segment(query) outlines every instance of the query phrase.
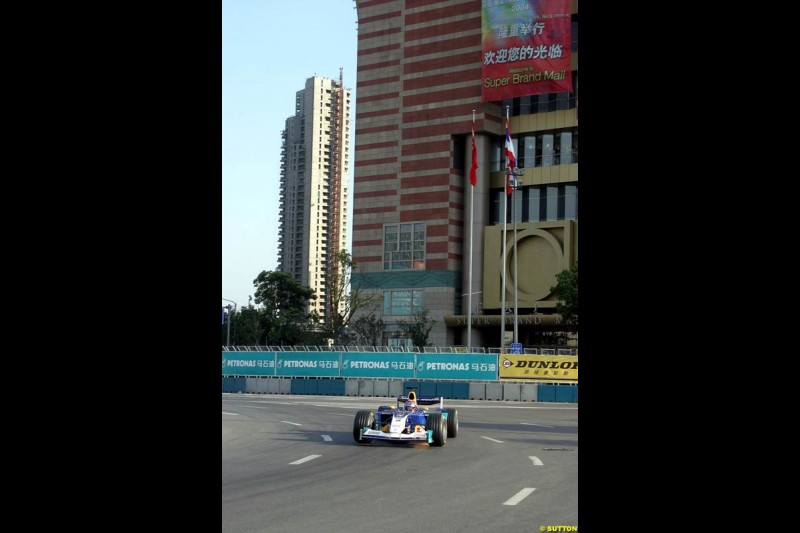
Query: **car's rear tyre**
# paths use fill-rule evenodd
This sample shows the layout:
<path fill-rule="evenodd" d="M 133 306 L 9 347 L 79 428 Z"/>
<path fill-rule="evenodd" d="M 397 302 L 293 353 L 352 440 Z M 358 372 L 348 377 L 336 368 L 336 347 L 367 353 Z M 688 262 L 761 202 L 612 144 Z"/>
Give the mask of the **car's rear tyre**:
<path fill-rule="evenodd" d="M 431 437 L 432 441 L 431 446 L 441 446 L 445 445 L 447 438 L 447 424 L 444 418 L 443 413 L 439 412 L 429 413 L 427 420 L 427 427 L 425 428 L 432 431 Z"/>
<path fill-rule="evenodd" d="M 353 432 L 354 440 L 359 444 L 370 444 L 373 440 L 370 438 L 365 438 L 361 437 L 361 430 L 364 428 L 373 429 L 375 420 L 375 416 L 372 411 L 364 410 L 356 412 L 353 428 Z"/>
<path fill-rule="evenodd" d="M 445 409 L 442 411 L 447 413 L 447 434 L 448 438 L 456 438 L 458 434 L 459 430 L 458 412 L 457 409 Z"/>

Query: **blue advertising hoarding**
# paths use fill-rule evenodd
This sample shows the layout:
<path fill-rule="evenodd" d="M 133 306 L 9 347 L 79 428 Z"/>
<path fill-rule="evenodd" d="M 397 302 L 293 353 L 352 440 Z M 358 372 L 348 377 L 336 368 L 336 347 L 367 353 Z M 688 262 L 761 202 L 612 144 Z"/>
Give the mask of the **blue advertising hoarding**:
<path fill-rule="evenodd" d="M 410 379 L 414 378 L 414 353 L 398 352 L 387 353 L 373 352 L 342 352 L 342 360 L 341 377 L 389 378 Z"/>
<path fill-rule="evenodd" d="M 498 379 L 497 354 L 447 354 L 419 353 L 416 358 L 417 359 L 415 379 L 476 380 L 494 381 Z"/>
<path fill-rule="evenodd" d="M 222 375 L 255 376 L 274 376 L 276 364 L 275 357 L 275 352 L 222 352 Z"/>
<path fill-rule="evenodd" d="M 280 352 L 222 351 L 222 376 L 233 376 L 344 377 L 349 378 L 453 380 L 474 381 L 495 381 L 499 379 L 498 354 L 459 353 L 455 354 L 392 352 Z"/>
<path fill-rule="evenodd" d="M 277 355 L 277 362 L 276 375 L 281 376 L 337 377 L 339 377 L 340 365 L 340 361 L 339 352 L 275 352 Z"/>

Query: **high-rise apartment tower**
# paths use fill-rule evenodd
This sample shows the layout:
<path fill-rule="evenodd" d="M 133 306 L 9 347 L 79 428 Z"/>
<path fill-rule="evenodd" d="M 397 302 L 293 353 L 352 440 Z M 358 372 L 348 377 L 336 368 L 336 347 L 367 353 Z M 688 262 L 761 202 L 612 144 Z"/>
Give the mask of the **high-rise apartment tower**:
<path fill-rule="evenodd" d="M 282 134 L 282 146 L 280 192 L 278 270 L 290 273 L 297 282 L 316 291 L 317 299 L 311 302 L 309 311 L 316 310 L 324 321 L 330 314 L 331 283 L 335 282 L 338 271 L 337 255 L 343 249 L 348 249 L 348 213 L 350 154 L 350 90 L 343 87 L 341 69 L 338 81 L 318 76 L 307 78 L 304 90 L 297 91 L 295 114 L 286 120 L 286 127 Z"/>

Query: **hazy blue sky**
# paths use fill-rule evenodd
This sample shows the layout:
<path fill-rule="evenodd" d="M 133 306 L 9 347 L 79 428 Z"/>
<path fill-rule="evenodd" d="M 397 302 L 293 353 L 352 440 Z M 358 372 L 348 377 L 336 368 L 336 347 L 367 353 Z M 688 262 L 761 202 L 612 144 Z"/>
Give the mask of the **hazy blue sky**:
<path fill-rule="evenodd" d="M 342 66 L 344 87 L 351 89 L 351 125 L 355 122 L 355 98 L 357 51 L 357 16 L 354 0 L 222 0 L 222 297 L 245 307 L 254 291 L 253 281 L 262 270 L 277 270 L 278 214 L 281 138 L 286 119 L 294 114 L 296 92 L 304 88 L 306 79 L 315 75 L 337 79 Z"/>

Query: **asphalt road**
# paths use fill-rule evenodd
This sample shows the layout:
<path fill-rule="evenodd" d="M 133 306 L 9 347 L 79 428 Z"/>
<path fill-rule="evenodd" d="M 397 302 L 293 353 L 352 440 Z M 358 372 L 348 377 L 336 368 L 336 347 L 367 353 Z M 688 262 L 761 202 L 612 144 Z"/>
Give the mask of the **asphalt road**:
<path fill-rule="evenodd" d="M 457 438 L 449 438 L 443 448 L 422 444 L 377 443 L 357 446 L 352 436 L 355 413 L 361 409 L 376 410 L 379 405 L 395 403 L 395 398 L 222 394 L 222 533 L 278 532 L 389 533 L 415 531 L 529 533 L 541 531 L 577 531 L 578 522 L 578 409 L 576 404 L 528 403 L 445 399 L 445 407 L 458 409 L 460 428 Z"/>

